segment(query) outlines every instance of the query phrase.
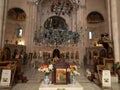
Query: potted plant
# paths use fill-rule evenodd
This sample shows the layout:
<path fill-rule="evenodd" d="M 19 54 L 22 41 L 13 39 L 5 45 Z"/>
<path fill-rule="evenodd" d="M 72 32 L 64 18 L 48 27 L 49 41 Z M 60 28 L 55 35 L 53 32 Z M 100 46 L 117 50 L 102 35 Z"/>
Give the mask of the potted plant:
<path fill-rule="evenodd" d="M 116 74 L 117 72 L 118 76 L 118 81 L 120 84 L 120 62 L 116 62 L 114 65 L 114 70 Z"/>

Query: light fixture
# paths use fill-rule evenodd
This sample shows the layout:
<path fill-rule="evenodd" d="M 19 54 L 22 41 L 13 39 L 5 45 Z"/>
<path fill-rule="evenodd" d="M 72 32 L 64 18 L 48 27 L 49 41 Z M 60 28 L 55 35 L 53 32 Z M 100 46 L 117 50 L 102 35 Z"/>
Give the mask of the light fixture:
<path fill-rule="evenodd" d="M 19 42 L 18 40 L 18 45 L 25 45 L 25 44 L 24 40 L 20 40 Z"/>
<path fill-rule="evenodd" d="M 77 5 L 77 8 L 80 2 L 80 0 L 52 0 L 51 11 L 51 12 L 55 12 L 56 15 L 60 16 L 62 14 L 63 15 L 68 14 L 66 15 L 70 15 L 74 8 L 75 6 L 75 9 Z"/>
<path fill-rule="evenodd" d="M 75 30 L 69 30 L 67 25 L 65 21 L 65 20 L 60 17 L 61 14 L 64 15 L 66 14 L 69 15 L 75 10 L 77 10 L 79 7 L 80 0 L 52 0 L 50 8 L 51 10 L 51 12 L 56 14 L 57 15 L 49 18 L 48 19 L 45 23 L 44 28 L 44 30 L 41 30 L 41 28 L 35 31 L 34 34 L 34 41 L 35 45 L 42 45 L 40 44 L 51 45 L 49 46 L 53 45 L 57 45 L 55 46 L 60 45 L 72 44 L 76 44 L 78 43 L 80 38 L 80 34 L 79 33 L 74 31 Z"/>
<path fill-rule="evenodd" d="M 35 31 L 34 36 L 34 42 L 37 43 L 42 43 L 48 45 L 58 45 L 73 44 L 77 44 L 79 42 L 80 36 L 78 32 L 68 31 L 69 30 L 55 29 L 47 29 L 43 32 L 39 31 L 40 30 Z"/>
<path fill-rule="evenodd" d="M 35 44 L 40 43 L 42 43 L 48 45 L 58 45 L 73 44 L 77 44 L 79 41 L 80 37 L 79 33 L 73 30 L 69 30 L 65 20 L 61 17 L 59 16 L 53 16 L 49 18 L 48 18 L 45 23 L 44 26 L 44 30 L 41 30 L 41 27 L 40 29 L 35 31 L 34 36 L 34 40 Z"/>
<path fill-rule="evenodd" d="M 43 36 L 45 43 L 52 45 L 63 45 L 72 43 L 73 44 L 74 43 L 75 44 L 79 42 L 79 40 L 80 36 L 78 32 L 68 31 L 68 30 L 54 29 L 49 29 L 48 31 L 48 29 L 44 31 Z"/>

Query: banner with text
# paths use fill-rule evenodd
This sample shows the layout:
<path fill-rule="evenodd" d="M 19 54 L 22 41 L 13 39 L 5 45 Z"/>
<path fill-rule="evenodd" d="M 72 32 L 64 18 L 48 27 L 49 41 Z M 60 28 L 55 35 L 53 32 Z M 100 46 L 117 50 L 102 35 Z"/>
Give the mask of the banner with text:
<path fill-rule="evenodd" d="M 11 75 L 11 70 L 2 70 L 2 73 L 0 85 L 3 86 L 9 86 L 10 85 Z"/>
<path fill-rule="evenodd" d="M 111 77 L 110 70 L 103 70 L 102 75 L 102 86 L 105 87 L 111 87 Z"/>

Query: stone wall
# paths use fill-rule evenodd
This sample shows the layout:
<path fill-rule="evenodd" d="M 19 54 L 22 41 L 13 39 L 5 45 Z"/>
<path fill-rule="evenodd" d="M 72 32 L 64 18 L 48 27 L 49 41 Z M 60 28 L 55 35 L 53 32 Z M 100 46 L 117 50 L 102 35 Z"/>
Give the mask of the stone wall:
<path fill-rule="evenodd" d="M 117 11 L 118 15 L 117 13 L 118 19 L 118 27 L 120 31 L 120 1 L 118 0 L 117 1 Z M 120 36 L 119 37 L 119 42 L 120 40 Z M 119 34 L 120 34 L 120 32 L 118 32 Z M 120 45 L 120 42 L 119 43 Z"/>
<path fill-rule="evenodd" d="M 99 39 L 101 34 L 106 32 L 109 33 L 108 26 L 108 17 L 106 4 L 105 0 L 87 0 L 86 3 L 86 9 L 87 9 L 86 13 L 86 17 L 87 19 L 87 15 L 92 12 L 95 11 L 99 12 L 103 17 L 104 18 L 104 22 L 95 24 L 87 24 L 87 32 L 88 30 L 87 34 L 89 31 L 93 32 L 93 39 L 89 41 L 89 39 L 88 41 L 90 42 L 86 43 L 90 46 L 91 44 L 93 47 L 94 43 L 95 42 L 99 40 L 97 39 Z M 86 38 L 88 39 L 88 37 Z"/>
<path fill-rule="evenodd" d="M 76 16 L 76 12 L 73 12 L 71 17 L 70 17 L 66 15 L 61 15 L 61 17 L 65 18 L 66 21 L 69 27 L 69 29 L 71 29 L 74 31 L 78 30 L 78 32 L 81 32 L 81 29 L 79 28 L 83 27 L 83 31 L 81 36 L 81 40 L 78 45 L 73 47 L 72 44 L 69 48 L 67 45 L 62 47 L 60 47 L 61 51 L 65 52 L 69 51 L 70 52 L 74 52 L 79 51 L 79 56 L 81 61 L 85 52 L 85 48 L 86 46 L 90 46 L 91 42 L 91 41 L 88 40 L 88 31 L 92 30 L 96 33 L 94 33 L 94 38 L 93 40 L 99 37 L 100 33 L 107 32 L 108 32 L 108 28 L 107 24 L 106 24 L 108 20 L 107 19 L 107 13 L 105 0 L 86 0 L 86 3 L 85 0 L 83 0 L 81 1 L 82 7 L 81 5 L 78 11 Z M 51 13 L 49 7 L 50 9 L 49 0 L 46 4 L 46 0 L 43 0 L 42 5 L 37 7 L 33 2 L 33 0 L 9 0 L 8 6 L 8 10 L 14 7 L 16 7 L 20 8 L 24 10 L 27 16 L 26 21 L 24 22 L 14 22 L 10 20 L 7 19 L 6 31 L 6 35 L 5 33 L 7 39 L 11 39 L 12 40 L 14 36 L 15 39 L 14 39 L 13 43 L 15 43 L 16 40 L 20 40 L 18 39 L 16 39 L 17 38 L 15 34 L 16 34 L 16 30 L 17 28 L 16 23 L 18 23 L 23 26 L 24 34 L 23 38 L 20 39 L 24 39 L 26 47 L 26 49 L 28 53 L 31 52 L 37 51 L 37 52 L 41 51 L 46 52 L 46 51 L 50 52 L 56 47 L 50 47 L 43 45 L 35 45 L 33 41 L 34 33 L 34 31 L 40 28 L 40 26 L 44 27 L 44 23 L 47 19 L 49 17 L 54 15 L 56 14 Z M 87 28 L 86 18 L 89 13 L 93 11 L 97 11 L 100 12 L 103 16 L 105 20 L 105 22 L 101 24 L 88 25 L 88 27 Z M 38 13 L 37 11 L 38 9 Z M 11 35 L 10 33 L 11 31 Z M 71 49 L 72 48 L 74 49 Z"/>
<path fill-rule="evenodd" d="M 118 22 L 118 35 L 119 47 L 118 46 L 120 52 L 120 0 L 116 0 L 117 2 L 117 10 Z M 119 56 L 120 58 L 120 53 L 119 52 Z M 118 60 L 120 63 L 120 59 Z M 114 30 L 113 31 L 114 33 Z"/>

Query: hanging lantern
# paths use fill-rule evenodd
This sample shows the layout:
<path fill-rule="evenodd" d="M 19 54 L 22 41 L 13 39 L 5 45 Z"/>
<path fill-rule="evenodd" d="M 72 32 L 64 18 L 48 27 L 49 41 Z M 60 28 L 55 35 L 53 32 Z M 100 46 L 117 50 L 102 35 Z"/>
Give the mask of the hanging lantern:
<path fill-rule="evenodd" d="M 51 8 L 51 12 L 53 12 L 53 8 Z"/>
<path fill-rule="evenodd" d="M 68 13 L 70 14 L 71 12 L 69 9 Z"/>
<path fill-rule="evenodd" d="M 71 14 L 72 10 L 73 12 L 73 5 L 78 5 L 77 0 L 52 0 L 52 2 L 51 9 L 52 7 L 51 12 L 55 12 L 56 15 L 61 15 L 59 14 L 65 15 L 66 12 L 68 15 Z"/>
<path fill-rule="evenodd" d="M 59 12 L 55 12 L 56 16 L 58 13 Z"/>
<path fill-rule="evenodd" d="M 70 10 L 73 10 L 73 7 L 70 7 Z"/>
<path fill-rule="evenodd" d="M 66 6 L 69 6 L 69 3 L 67 1 Z"/>
<path fill-rule="evenodd" d="M 61 5 L 61 1 L 59 0 L 58 1 L 58 6 L 60 6 Z"/>
<path fill-rule="evenodd" d="M 66 12 L 62 12 L 62 15 L 66 14 L 64 13 Z"/>
<path fill-rule="evenodd" d="M 67 0 L 66 1 L 66 6 L 70 6 L 69 5 L 70 2 Z"/>

